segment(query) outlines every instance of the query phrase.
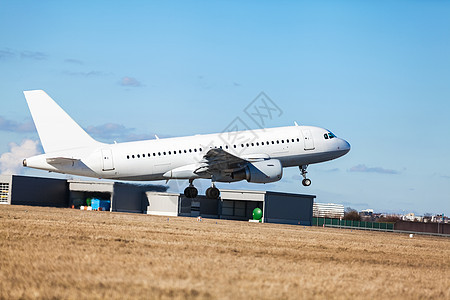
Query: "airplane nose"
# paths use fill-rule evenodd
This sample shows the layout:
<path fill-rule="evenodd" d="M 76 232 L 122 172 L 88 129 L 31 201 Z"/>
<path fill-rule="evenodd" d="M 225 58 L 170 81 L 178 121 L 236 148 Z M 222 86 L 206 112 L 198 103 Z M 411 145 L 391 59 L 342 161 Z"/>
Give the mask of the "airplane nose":
<path fill-rule="evenodd" d="M 348 153 L 350 151 L 351 147 L 350 145 L 346 140 L 340 139 L 340 142 L 338 146 L 338 150 L 342 150 L 347 151 L 344 153 Z"/>

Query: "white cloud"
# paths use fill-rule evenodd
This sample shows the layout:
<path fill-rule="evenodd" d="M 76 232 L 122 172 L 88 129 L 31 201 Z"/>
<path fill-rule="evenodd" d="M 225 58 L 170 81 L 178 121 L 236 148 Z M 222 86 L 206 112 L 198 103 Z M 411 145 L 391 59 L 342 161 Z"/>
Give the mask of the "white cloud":
<path fill-rule="evenodd" d="M 143 85 L 136 79 L 135 78 L 126 76 L 127 77 L 123 77 L 120 82 L 120 85 L 124 86 L 133 87 L 139 87 Z"/>
<path fill-rule="evenodd" d="M 7 119 L 1 116 L 0 117 L 0 130 L 2 131 L 15 132 L 34 132 L 35 128 L 34 124 L 31 120 L 22 122 L 23 123 L 12 120 Z"/>
<path fill-rule="evenodd" d="M 400 172 L 395 170 L 382 168 L 383 167 L 368 167 L 364 164 L 360 164 L 358 165 L 353 167 L 348 170 L 350 172 L 356 172 L 371 173 L 390 174 L 399 174 Z"/>
<path fill-rule="evenodd" d="M 23 170 L 22 163 L 23 159 L 32 156 L 40 154 L 38 150 L 38 142 L 30 139 L 26 139 L 19 145 L 13 142 L 9 144 L 10 152 L 3 153 L 0 157 L 0 174 L 19 174 Z"/>
<path fill-rule="evenodd" d="M 133 141 L 155 139 L 154 134 L 149 133 L 143 134 L 134 133 L 135 129 L 133 128 L 128 128 L 121 124 L 113 123 L 106 123 L 106 124 L 95 126 L 90 126 L 86 128 L 86 131 L 96 139 L 98 139 L 107 142 L 115 141 L 120 142 L 124 142 Z M 169 137 L 164 135 L 159 136 L 162 137 Z"/>
<path fill-rule="evenodd" d="M 82 65 L 84 64 L 83 61 L 77 59 L 73 59 L 69 58 L 67 59 L 65 59 L 64 62 L 72 64 Z"/>
<path fill-rule="evenodd" d="M 23 58 L 35 60 L 43 60 L 47 59 L 47 54 L 37 51 L 22 51 L 20 54 L 21 58 Z"/>

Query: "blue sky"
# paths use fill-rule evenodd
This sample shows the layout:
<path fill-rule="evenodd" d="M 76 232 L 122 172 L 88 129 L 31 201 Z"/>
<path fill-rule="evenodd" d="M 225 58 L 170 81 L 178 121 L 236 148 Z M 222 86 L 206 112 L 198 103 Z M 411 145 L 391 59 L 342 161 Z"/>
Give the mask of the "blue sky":
<path fill-rule="evenodd" d="M 219 185 L 224 188 L 264 189 L 317 195 L 317 202 L 333 202 L 360 209 L 371 208 L 383 212 L 450 213 L 450 167 L 448 130 L 450 121 L 450 1 L 179 1 L 2 1 L 0 5 L 0 134 L 0 170 L 8 171 L 27 154 L 41 151 L 22 90 L 43 89 L 97 139 L 108 142 L 148 138 L 156 133 L 161 137 L 220 132 L 238 116 L 252 128 L 259 127 L 246 116 L 244 109 L 263 90 L 283 112 L 271 119 L 267 126 L 286 126 L 294 123 L 324 127 L 352 143 L 352 152 L 339 160 L 311 166 L 308 171 L 313 183 L 309 188 L 302 187 L 298 168 L 286 169 L 282 181 L 267 185 L 240 183 Z M 171 190 L 183 189 L 186 182 L 170 183 Z M 46 176 L 46 172 L 19 170 L 23 173 Z M 204 190 L 209 183 L 199 180 L 199 187 Z"/>

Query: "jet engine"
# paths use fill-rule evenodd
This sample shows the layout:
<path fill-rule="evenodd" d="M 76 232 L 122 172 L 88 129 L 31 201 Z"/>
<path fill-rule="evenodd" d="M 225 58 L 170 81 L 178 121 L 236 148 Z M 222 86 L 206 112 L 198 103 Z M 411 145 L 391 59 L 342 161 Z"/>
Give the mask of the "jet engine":
<path fill-rule="evenodd" d="M 244 180 L 254 183 L 268 183 L 277 181 L 282 178 L 283 169 L 281 164 L 279 160 L 275 159 L 268 159 L 270 160 L 265 160 L 247 164 L 246 167 L 231 174 L 231 178 L 235 181 Z"/>

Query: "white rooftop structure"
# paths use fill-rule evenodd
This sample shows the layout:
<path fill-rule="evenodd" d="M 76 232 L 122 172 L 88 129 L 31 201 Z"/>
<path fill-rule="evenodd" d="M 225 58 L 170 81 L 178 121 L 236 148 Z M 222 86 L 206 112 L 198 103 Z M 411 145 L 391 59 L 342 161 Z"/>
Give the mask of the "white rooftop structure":
<path fill-rule="evenodd" d="M 339 204 L 327 203 L 314 203 L 313 206 L 313 217 L 332 218 L 340 218 L 344 217 L 344 205 Z"/>

